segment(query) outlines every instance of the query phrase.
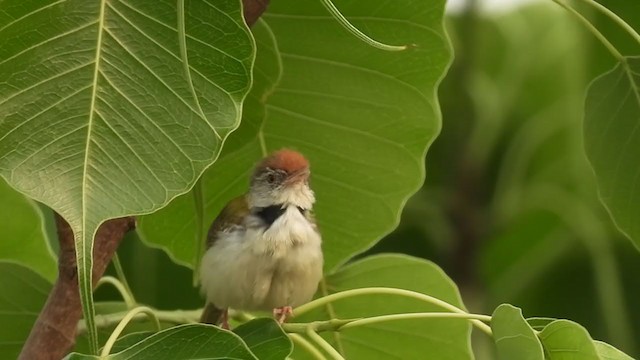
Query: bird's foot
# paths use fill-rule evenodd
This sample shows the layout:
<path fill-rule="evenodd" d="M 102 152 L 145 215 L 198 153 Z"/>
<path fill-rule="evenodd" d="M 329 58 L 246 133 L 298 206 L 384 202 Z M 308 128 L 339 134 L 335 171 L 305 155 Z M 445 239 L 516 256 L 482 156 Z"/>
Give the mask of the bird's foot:
<path fill-rule="evenodd" d="M 275 308 L 273 310 L 273 315 L 274 317 L 278 322 L 280 324 L 284 323 L 288 318 L 293 316 L 293 308 L 290 306 L 285 306 L 281 307 Z"/>
<path fill-rule="evenodd" d="M 229 330 L 230 328 L 228 320 L 228 309 L 225 309 L 222 313 L 220 317 L 220 326 L 222 329 Z"/>

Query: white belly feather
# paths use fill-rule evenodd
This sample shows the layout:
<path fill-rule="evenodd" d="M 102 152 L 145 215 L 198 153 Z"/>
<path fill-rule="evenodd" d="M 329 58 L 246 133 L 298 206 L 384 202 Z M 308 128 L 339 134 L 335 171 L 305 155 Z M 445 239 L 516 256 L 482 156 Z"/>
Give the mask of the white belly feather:
<path fill-rule="evenodd" d="M 222 309 L 229 307 L 242 310 L 270 310 L 277 307 L 288 306 L 298 306 L 310 300 L 313 296 L 321 279 L 323 262 L 320 236 L 295 206 L 290 206 L 265 232 L 263 228 L 251 227 L 259 221 L 254 218 L 248 220 L 246 229 L 239 229 L 221 236 L 204 255 L 200 271 L 203 292 L 209 302 Z"/>

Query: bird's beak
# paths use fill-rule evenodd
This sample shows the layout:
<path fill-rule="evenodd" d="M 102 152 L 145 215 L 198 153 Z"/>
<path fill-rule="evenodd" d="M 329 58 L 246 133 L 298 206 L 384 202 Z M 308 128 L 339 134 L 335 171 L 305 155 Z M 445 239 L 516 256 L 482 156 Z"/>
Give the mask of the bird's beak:
<path fill-rule="evenodd" d="M 285 180 L 285 184 L 289 185 L 297 183 L 306 181 L 309 178 L 310 172 L 308 168 L 306 168 L 298 171 L 292 174 Z"/>

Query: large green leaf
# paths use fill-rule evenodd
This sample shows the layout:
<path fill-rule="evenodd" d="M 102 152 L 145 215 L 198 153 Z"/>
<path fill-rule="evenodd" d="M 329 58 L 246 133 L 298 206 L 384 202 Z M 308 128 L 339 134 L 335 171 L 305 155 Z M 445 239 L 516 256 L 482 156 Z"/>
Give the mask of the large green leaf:
<path fill-rule="evenodd" d="M 609 211 L 618 228 L 630 238 L 636 247 L 640 249 L 640 224 L 637 220 L 640 216 L 640 167 L 638 160 L 640 153 L 640 57 L 627 57 L 624 63 L 619 63 L 614 69 L 594 80 L 587 93 L 585 104 L 584 133 L 585 150 L 596 175 L 601 199 Z"/>
<path fill-rule="evenodd" d="M 4 180 L 0 178 L 0 219 L 5 219 L 1 225 L 0 246 L 0 259 L 18 262 L 29 267 L 50 281 L 54 280 L 57 274 L 56 259 L 50 246 L 43 225 L 43 215 L 39 206 L 21 194 L 10 188 Z"/>
<path fill-rule="evenodd" d="M 140 360 L 176 360 L 199 359 L 246 359 L 253 360 L 257 359 L 249 350 L 241 338 L 232 333 L 210 325 L 198 324 L 189 324 L 175 327 L 161 331 L 140 341 L 123 351 L 109 355 L 104 359 L 115 360 L 133 359 Z M 100 359 L 96 356 L 73 353 L 65 358 L 71 360 Z"/>
<path fill-rule="evenodd" d="M 328 272 L 369 247 L 396 226 L 404 202 L 424 181 L 424 154 L 440 129 L 440 114 L 436 97 L 436 88 L 448 65 L 451 55 L 442 23 L 444 1 L 425 1 L 403 0 L 371 6 L 369 1 L 336 1 L 337 5 L 354 24 L 376 38 L 392 44 L 417 44 L 407 51 L 391 53 L 370 47 L 346 32 L 318 2 L 275 1 L 263 17 L 275 36 L 271 39 L 264 25 L 253 30 L 259 47 L 255 73 L 257 90 L 246 104 L 242 127 L 230 137 L 230 148 L 224 150 L 221 159 L 205 173 L 203 180 L 205 226 L 210 223 L 227 201 L 246 191 L 252 166 L 268 152 L 283 147 L 290 147 L 301 151 L 311 160 L 312 184 L 317 196 L 317 217 L 324 241 L 325 268 Z M 147 241 L 164 248 L 182 263 L 193 267 L 196 258 L 194 201 L 186 196 L 177 200 L 166 209 L 141 220 L 141 228 Z M 278 59 L 283 67 L 279 76 Z"/>
<path fill-rule="evenodd" d="M 292 345 L 291 341 L 278 324 L 273 319 L 265 318 L 259 318 L 241 325 L 232 331 L 240 336 L 247 345 L 253 354 L 261 360 L 279 360 L 287 358 L 292 353 Z"/>
<path fill-rule="evenodd" d="M 549 360 L 598 360 L 600 359 L 596 351 L 593 341 L 585 328 L 574 322 L 567 320 L 556 320 L 545 327 L 539 336 Z"/>
<path fill-rule="evenodd" d="M 258 49 L 254 65 L 254 81 L 253 86 L 244 104 L 242 125 L 227 141 L 216 166 L 206 171 L 200 181 L 201 194 L 195 191 L 175 199 L 166 207 L 152 214 L 139 218 L 138 232 L 146 243 L 159 247 L 165 250 L 173 260 L 183 265 L 193 267 L 199 260 L 202 233 L 206 233 L 208 227 L 229 197 L 244 191 L 248 184 L 248 170 L 261 155 L 257 137 L 264 114 L 263 101 L 273 89 L 280 75 L 280 61 L 275 41 L 271 31 L 264 21 L 259 21 L 252 28 L 256 44 Z M 199 201 L 203 201 L 205 215 L 203 221 L 199 221 L 197 209 Z M 196 199 L 199 195 L 203 199 Z"/>
<path fill-rule="evenodd" d="M 468 321 L 457 319 L 414 319 L 380 323 L 345 330 L 338 333 L 322 334 L 326 339 L 348 359 L 382 359 L 386 358 L 409 359 L 419 359 L 430 358 L 442 360 L 451 359 L 459 360 L 473 358 L 470 345 L 470 325 Z M 433 296 L 461 308 L 464 307 L 456 286 L 444 273 L 441 269 L 431 262 L 403 255 L 386 254 L 366 258 L 345 266 L 335 273 L 327 277 L 325 287 L 329 293 L 366 287 L 392 287 L 411 290 Z M 296 317 L 295 321 L 309 321 L 334 318 L 349 319 L 387 314 L 435 311 L 446 311 L 439 307 L 410 298 L 394 295 L 367 295 L 341 300 L 321 309 Z M 302 349 L 295 346 L 293 357 L 297 359 L 308 359 L 312 358 Z"/>
<path fill-rule="evenodd" d="M 112 348 L 110 352 L 117 353 L 123 351 L 131 347 L 149 337 L 155 333 L 151 331 L 143 331 L 141 332 L 136 332 L 128 334 L 117 339 Z"/>
<path fill-rule="evenodd" d="M 46 300 L 51 287 L 50 283 L 32 270 L 19 264 L 4 261 L 0 261 L 0 359 L 16 359 L 22 348 L 38 315 Z"/>
<path fill-rule="evenodd" d="M 491 326 L 495 343 L 497 348 L 499 359 L 544 360 L 544 354 L 542 346 L 531 326 L 523 318 L 521 309 L 508 304 L 502 304 L 493 313 L 491 322 Z"/>
<path fill-rule="evenodd" d="M 239 123 L 241 103 L 249 88 L 254 46 L 243 19 L 240 2 L 236 0 L 187 2 L 167 0 L 147 2 L 69 0 L 65 1 L 10 0 L 3 2 L 0 14 L 0 149 L 0 174 L 11 186 L 54 209 L 70 223 L 76 239 L 79 279 L 86 318 L 92 323 L 91 288 L 92 240 L 97 227 L 105 220 L 126 215 L 148 213 L 165 205 L 174 197 L 189 190 L 203 170 L 218 156 L 223 140 Z"/>

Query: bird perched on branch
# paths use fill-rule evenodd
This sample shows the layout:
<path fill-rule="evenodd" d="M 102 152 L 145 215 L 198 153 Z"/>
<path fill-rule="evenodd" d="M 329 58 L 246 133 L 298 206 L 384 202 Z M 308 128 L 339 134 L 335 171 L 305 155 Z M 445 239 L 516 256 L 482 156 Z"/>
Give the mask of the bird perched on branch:
<path fill-rule="evenodd" d="M 248 193 L 230 201 L 214 221 L 208 233 L 207 248 L 201 263 L 200 272 L 202 291 L 206 296 L 207 302 L 201 321 L 222 326 L 228 330 L 228 308 L 243 310 L 273 310 L 274 317 L 282 324 L 292 313 L 292 308 L 308 301 L 313 297 L 322 276 L 323 257 L 321 247 L 321 238 L 311 212 L 315 199 L 314 194 L 309 185 L 309 163 L 302 154 L 292 150 L 284 149 L 272 153 L 257 164 L 252 176 Z"/>

